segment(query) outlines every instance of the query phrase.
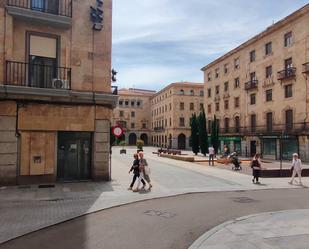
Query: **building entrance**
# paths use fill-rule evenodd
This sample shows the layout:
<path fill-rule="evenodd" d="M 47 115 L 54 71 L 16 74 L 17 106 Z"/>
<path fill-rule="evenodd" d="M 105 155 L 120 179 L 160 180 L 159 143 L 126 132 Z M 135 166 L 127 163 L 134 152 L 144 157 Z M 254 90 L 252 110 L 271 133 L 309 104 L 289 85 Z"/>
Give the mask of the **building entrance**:
<path fill-rule="evenodd" d="M 58 135 L 58 152 L 57 175 L 57 179 L 61 181 L 70 181 L 87 180 L 91 178 L 91 166 L 92 144 L 92 134 L 87 132 L 59 132 Z"/>

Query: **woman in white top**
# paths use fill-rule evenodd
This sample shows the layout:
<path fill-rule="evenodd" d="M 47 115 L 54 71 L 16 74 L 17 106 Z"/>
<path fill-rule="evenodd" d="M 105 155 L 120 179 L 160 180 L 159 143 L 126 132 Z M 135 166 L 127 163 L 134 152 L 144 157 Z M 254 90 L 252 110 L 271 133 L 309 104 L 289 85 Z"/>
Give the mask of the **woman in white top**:
<path fill-rule="evenodd" d="M 293 184 L 294 183 L 294 179 L 296 175 L 297 174 L 299 178 L 299 184 L 302 185 L 301 176 L 302 166 L 301 159 L 300 161 L 299 157 L 297 153 L 294 153 L 293 156 L 292 167 L 293 171 L 291 181 L 290 179 L 289 184 Z M 296 182 L 297 184 L 297 181 Z"/>

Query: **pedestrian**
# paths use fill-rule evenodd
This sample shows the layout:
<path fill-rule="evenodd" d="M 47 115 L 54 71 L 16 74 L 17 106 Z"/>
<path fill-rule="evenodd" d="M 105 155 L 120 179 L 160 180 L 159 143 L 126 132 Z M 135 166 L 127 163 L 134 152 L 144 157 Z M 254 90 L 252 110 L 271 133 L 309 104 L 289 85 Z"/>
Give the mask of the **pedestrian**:
<path fill-rule="evenodd" d="M 151 190 L 152 186 L 153 187 L 151 183 L 150 174 L 150 169 L 148 164 L 145 158 L 144 159 L 144 155 L 141 151 L 139 154 L 140 165 L 143 167 L 144 171 L 143 170 L 145 180 L 146 180 L 149 185 L 149 189 L 147 190 Z"/>
<path fill-rule="evenodd" d="M 213 145 L 212 145 L 208 148 L 209 154 L 209 164 L 210 166 L 212 161 L 212 166 L 214 166 L 214 162 L 215 152 Z"/>
<path fill-rule="evenodd" d="M 139 178 L 140 175 L 139 170 L 139 158 L 137 153 L 136 153 L 133 155 L 134 159 L 133 164 L 129 172 L 129 175 L 133 170 L 133 178 L 129 188 L 128 189 L 128 190 L 132 190 L 132 189 L 137 178 Z M 141 181 L 143 185 L 144 187 L 146 183 L 145 182 L 142 178 Z"/>
<path fill-rule="evenodd" d="M 257 153 L 253 158 L 251 164 L 252 171 L 253 173 L 253 177 L 252 182 L 258 184 L 260 184 L 259 180 L 261 169 L 261 167 L 260 154 Z"/>
<path fill-rule="evenodd" d="M 293 173 L 292 172 L 292 177 L 290 181 L 289 180 L 289 184 L 293 184 L 294 183 L 294 179 L 297 173 L 299 180 L 299 185 L 302 185 L 301 177 L 302 167 L 302 163 L 297 153 L 294 153 L 293 156 L 292 167 L 291 169 Z M 297 185 L 297 181 L 295 179 L 295 181 Z"/>

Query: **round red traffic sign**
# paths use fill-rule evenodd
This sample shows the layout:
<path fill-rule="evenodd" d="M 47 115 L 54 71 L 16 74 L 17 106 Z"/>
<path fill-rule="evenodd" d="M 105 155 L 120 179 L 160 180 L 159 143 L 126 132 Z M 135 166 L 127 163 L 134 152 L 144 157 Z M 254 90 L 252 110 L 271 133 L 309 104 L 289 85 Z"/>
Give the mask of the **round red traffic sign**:
<path fill-rule="evenodd" d="M 112 134 L 113 133 L 115 137 L 119 138 L 120 137 L 124 134 L 124 129 L 123 131 L 122 127 L 118 126 L 114 126 L 112 130 Z"/>

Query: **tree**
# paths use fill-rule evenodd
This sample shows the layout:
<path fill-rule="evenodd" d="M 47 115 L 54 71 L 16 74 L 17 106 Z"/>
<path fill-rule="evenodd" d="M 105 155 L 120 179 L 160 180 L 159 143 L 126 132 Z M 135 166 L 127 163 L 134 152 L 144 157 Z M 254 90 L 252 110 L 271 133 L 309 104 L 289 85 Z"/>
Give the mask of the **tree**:
<path fill-rule="evenodd" d="M 199 151 L 199 147 L 198 132 L 198 126 L 197 121 L 196 114 L 193 114 L 191 120 L 190 124 L 191 128 L 191 136 L 192 150 L 195 155 L 197 155 Z"/>
<path fill-rule="evenodd" d="M 212 145 L 214 148 L 216 154 L 218 153 L 219 145 L 219 124 L 217 119 L 215 115 L 214 116 L 214 120 L 212 122 L 212 126 L 211 141 Z"/>
<path fill-rule="evenodd" d="M 205 156 L 208 151 L 208 136 L 206 126 L 206 118 L 205 113 L 203 108 L 199 115 L 198 120 L 198 125 L 199 145 L 201 153 Z"/>

